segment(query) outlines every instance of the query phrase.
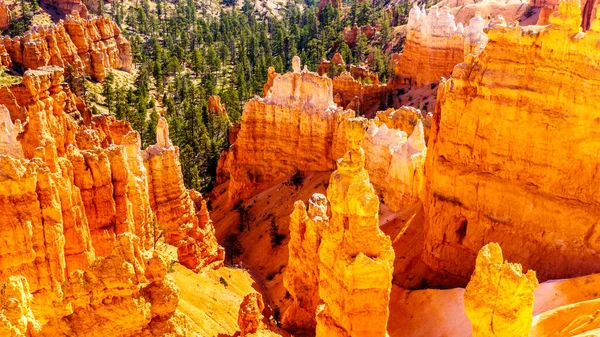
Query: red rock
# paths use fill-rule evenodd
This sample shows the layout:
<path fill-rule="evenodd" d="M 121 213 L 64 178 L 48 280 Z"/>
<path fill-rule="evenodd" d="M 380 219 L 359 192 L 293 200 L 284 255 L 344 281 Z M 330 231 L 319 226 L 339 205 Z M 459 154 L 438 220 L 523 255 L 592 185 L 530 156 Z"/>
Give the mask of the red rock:
<path fill-rule="evenodd" d="M 96 80 L 101 81 L 106 77 L 106 69 L 120 69 L 126 71 L 131 71 L 132 58 L 130 45 L 122 35 L 115 23 L 104 17 L 98 17 L 88 20 L 82 18 L 77 14 L 67 15 L 64 21 L 48 26 L 35 26 L 23 35 L 12 38 L 6 36 L 0 42 L 0 55 L 5 48 L 10 57 L 10 61 L 4 56 L 0 56 L 3 65 L 20 64 L 26 69 L 36 69 L 42 66 L 53 65 L 63 67 L 70 65 L 77 71 L 88 74 Z"/>
<path fill-rule="evenodd" d="M 265 325 L 263 321 L 264 317 L 262 313 L 264 309 L 264 305 L 261 294 L 257 293 L 251 293 L 245 296 L 240 306 L 238 317 L 238 325 L 240 329 L 240 337 L 255 333 L 265 327 Z"/>
<path fill-rule="evenodd" d="M 0 30 L 3 30 L 8 28 L 10 24 L 11 18 L 11 14 L 10 10 L 8 6 L 4 0 L 0 0 Z"/>

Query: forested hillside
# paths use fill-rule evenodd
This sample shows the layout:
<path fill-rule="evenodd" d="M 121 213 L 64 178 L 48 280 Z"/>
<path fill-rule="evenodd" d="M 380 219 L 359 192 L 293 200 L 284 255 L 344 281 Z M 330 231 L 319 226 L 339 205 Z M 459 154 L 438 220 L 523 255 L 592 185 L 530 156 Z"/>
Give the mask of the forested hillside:
<path fill-rule="evenodd" d="M 311 71 L 315 71 L 322 59 L 339 52 L 347 63 L 357 64 L 368 61 L 371 71 L 376 72 L 383 82 L 388 76 L 388 57 L 381 50 L 392 39 L 392 25 L 405 22 L 407 5 L 392 11 L 387 11 L 366 1 L 349 4 L 341 11 L 328 4 L 320 10 L 314 0 L 298 3 L 290 2 L 275 15 L 260 14 L 249 0 L 239 4 L 229 2 L 219 4 L 218 10 L 191 0 L 177 2 L 156 1 L 118 2 L 103 4 L 94 10 L 100 14 L 112 16 L 131 42 L 136 68 L 132 86 L 110 74 L 102 85 L 102 92 L 86 98 L 97 105 L 96 111 L 105 110 L 131 122 L 143 135 L 144 146 L 153 144 L 155 125 L 159 114 L 164 113 L 169 122 L 173 142 L 180 147 L 184 179 L 187 187 L 202 190 L 211 189 L 215 180 L 217 162 L 222 149 L 228 147 L 228 130 L 231 125 L 240 120 L 244 103 L 255 95 L 261 95 L 269 67 L 273 66 L 278 73 L 291 69 L 291 58 L 298 54 Z M 378 33 L 369 40 L 360 30 L 350 47 L 341 32 L 355 24 L 359 26 L 369 25 L 377 26 Z M 212 95 L 219 95 L 229 117 L 208 112 L 208 97 Z"/>

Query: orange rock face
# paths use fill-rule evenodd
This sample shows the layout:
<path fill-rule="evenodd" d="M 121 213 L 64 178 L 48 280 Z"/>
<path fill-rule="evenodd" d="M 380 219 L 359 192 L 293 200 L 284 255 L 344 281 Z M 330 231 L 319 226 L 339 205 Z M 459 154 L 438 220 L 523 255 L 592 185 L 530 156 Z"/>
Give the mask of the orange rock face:
<path fill-rule="evenodd" d="M 193 270 L 198 271 L 207 265 L 214 264 L 213 268 L 221 265 L 224 257 L 224 251 L 216 242 L 213 225 L 208 216 L 205 202 L 199 193 L 188 193 L 184 185 L 179 158 L 179 148 L 172 145 L 169 138 L 168 125 L 165 118 L 160 117 L 157 127 L 157 143 L 143 151 L 142 155 L 148 175 L 148 186 L 150 206 L 156 215 L 157 225 L 164 233 L 166 241 L 171 244 L 179 247 L 178 253 L 181 257 L 181 263 Z"/>
<path fill-rule="evenodd" d="M 220 96 L 214 95 L 209 97 L 208 104 L 208 111 L 215 114 L 220 115 L 227 115 L 227 112 L 225 106 L 221 104 Z"/>
<path fill-rule="evenodd" d="M 262 313 L 264 309 L 264 305 L 262 297 L 259 293 L 252 293 L 245 296 L 240 306 L 238 317 L 238 325 L 240 328 L 240 336 L 244 336 L 255 333 L 259 330 L 263 329 L 265 325 L 263 321 L 264 317 Z"/>
<path fill-rule="evenodd" d="M 343 156 L 346 139 L 344 121 L 356 114 L 352 111 L 344 111 L 333 102 L 333 89 L 331 79 L 306 71 L 300 72 L 299 62 L 295 72 L 276 76 L 273 80 L 273 85 L 264 98 L 254 98 L 247 103 L 242 118 L 241 127 L 234 144 L 223 154 L 219 162 L 218 175 L 222 181 L 229 176 L 230 180 L 228 192 L 232 204 L 238 200 L 247 198 L 257 191 L 269 186 L 279 179 L 291 176 L 298 172 L 319 171 L 332 171 L 335 166 L 335 159 Z M 409 141 L 406 133 L 401 137 L 386 137 L 383 132 L 379 134 L 380 141 L 371 141 L 373 137 L 367 139 L 369 145 L 365 147 L 368 159 L 385 154 L 385 158 L 376 163 L 382 170 L 389 169 L 394 181 L 389 185 L 387 173 L 378 175 L 372 179 L 381 192 L 388 189 L 387 194 L 396 196 L 385 198 L 393 201 L 393 209 L 401 209 L 406 201 L 418 198 L 422 175 L 422 160 L 414 156 L 418 153 L 424 156 L 424 133 L 420 131 L 410 138 L 413 145 L 403 145 Z M 367 169 L 371 170 L 373 161 L 367 160 Z M 423 146 L 414 147 L 419 141 Z M 403 131 L 393 130 L 396 134 Z"/>
<path fill-rule="evenodd" d="M 316 336 L 359 336 L 386 337 L 387 321 L 389 314 L 388 306 L 391 288 L 394 254 L 389 236 L 380 231 L 378 221 L 379 201 L 369 180 L 368 172 L 364 169 L 365 155 L 361 145 L 365 135 L 364 128 L 367 121 L 362 118 L 353 118 L 346 121 L 347 148 L 348 152 L 337 162 L 338 170 L 332 174 L 327 192 L 331 207 L 331 219 L 328 225 L 323 228 L 321 243 L 319 247 L 319 296 L 325 304 L 317 314 Z"/>
<path fill-rule="evenodd" d="M 122 34 L 116 24 L 105 17 L 98 17 L 88 20 L 76 14 L 66 16 L 65 20 L 49 26 L 35 26 L 23 35 L 12 38 L 5 36 L 3 40 L 0 39 L 0 51 L 5 48 L 10 58 L 10 64 L 19 65 L 26 69 L 36 69 L 42 66 L 53 65 L 63 67 L 70 65 L 77 71 L 88 74 L 96 80 L 101 81 L 105 78 L 107 69 L 120 69 L 126 71 L 131 71 L 132 57 L 130 44 Z"/>
<path fill-rule="evenodd" d="M 289 263 L 284 276 L 284 284 L 294 301 L 284 314 L 284 325 L 296 333 L 312 333 L 315 329 L 315 312 L 316 316 L 316 336 L 386 336 L 387 319 L 389 314 L 388 305 L 390 296 L 394 256 L 390 238 L 378 229 L 379 201 L 369 180 L 369 175 L 365 168 L 365 153 L 361 146 L 365 136 L 366 118 L 351 118 L 346 120 L 344 129 L 349 150 L 337 163 L 339 169 L 332 174 L 327 192 L 331 205 L 331 219 L 327 215 L 327 199 L 322 194 L 314 194 L 309 201 L 308 213 L 303 202 L 296 202 L 290 225 Z"/>
<path fill-rule="evenodd" d="M 106 116 L 94 116 L 86 126 L 77 108 L 74 95 L 62 88 L 63 72 L 59 67 L 44 67 L 26 71 L 21 84 L 2 89 L 9 94 L 2 97 L 9 102 L 8 109 L 0 108 L 0 224 L 4 227 L 0 249 L 0 281 L 8 284 L 3 299 L 15 304 L 0 310 L 0 334 L 19 334 L 53 336 L 103 336 L 107 334 L 161 336 L 176 325 L 173 320 L 178 299 L 178 288 L 166 277 L 166 264 L 152 251 L 156 244 L 157 226 L 153 226 L 154 211 L 151 207 L 148 184 L 151 178 L 143 164 L 139 135 L 127 124 Z M 218 248 L 206 210 L 196 215 L 193 201 L 189 210 L 196 221 L 188 235 L 196 241 L 185 246 L 195 245 L 201 249 L 189 249 L 182 256 L 183 263 L 197 270 L 203 266 L 218 263 Z M 194 200 L 202 205 L 201 197 L 194 194 Z M 159 194 L 157 187 L 154 183 L 152 193 Z M 153 166 L 153 177 L 160 175 Z"/>
<path fill-rule="evenodd" d="M 10 10 L 8 6 L 4 0 L 0 0 L 0 29 L 3 30 L 8 28 L 10 24 L 11 16 Z"/>
<path fill-rule="evenodd" d="M 301 72 L 299 63 L 295 72 L 276 76 L 273 80 L 273 86 L 264 98 L 255 97 L 246 104 L 242 118 L 241 127 L 236 141 L 230 149 L 224 167 L 229 170 L 231 179 L 228 193 L 232 200 L 236 198 L 244 199 L 260 188 L 278 179 L 292 175 L 298 170 L 325 171 L 334 169 L 332 150 L 333 139 L 343 110 L 333 103 L 331 80 L 308 72 Z"/>
<path fill-rule="evenodd" d="M 309 200 L 308 212 L 303 201 L 297 201 L 290 219 L 290 242 L 288 243 L 289 257 L 287 268 L 284 274 L 284 285 L 292 297 L 293 302 L 283 315 L 283 325 L 287 330 L 299 333 L 310 333 L 315 331 L 316 325 L 316 313 L 320 300 L 318 291 L 319 287 L 319 257 L 318 252 L 322 237 L 321 236 L 322 230 L 330 223 L 327 214 L 327 200 L 324 195 L 316 193 Z"/>
<path fill-rule="evenodd" d="M 494 243 L 490 243 L 482 248 L 477 256 L 476 268 L 464 293 L 465 310 L 472 324 L 474 337 L 501 336 L 528 337 L 530 332 L 534 302 L 534 290 L 539 286 L 534 271 L 530 270 L 523 274 L 521 265 L 504 262 L 500 246 Z"/>
<path fill-rule="evenodd" d="M 600 21 L 594 21 L 591 30 L 574 41 L 573 36 L 579 32 L 581 13 L 578 2 L 564 2 L 550 19 L 552 26 L 537 29 L 496 27 L 488 31 L 490 41 L 481 55 L 458 66 L 452 79 L 444 83 L 438 93 L 439 108 L 434 117 L 426 167 L 427 176 L 425 250 L 422 257 L 431 268 L 467 278 L 474 269 L 476 252 L 487 242 L 494 241 L 502 246 L 506 258 L 536 271 L 540 280 L 557 279 L 600 272 L 596 257 L 600 247 L 596 233 L 599 193 L 589 184 L 595 177 L 597 143 L 588 141 L 595 131 L 595 112 L 599 108 L 597 100 L 590 100 L 583 89 L 600 81 L 600 72 L 588 64 L 600 58 L 596 44 L 600 34 Z M 556 75 L 548 76 L 549 71 Z"/>
<path fill-rule="evenodd" d="M 354 75 L 345 72 L 333 79 L 334 95 L 334 100 L 336 104 L 345 108 L 357 111 L 361 114 L 369 117 L 373 117 L 382 104 L 387 102 L 390 89 L 385 85 L 379 84 L 378 80 L 372 80 L 378 76 L 365 71 L 351 65 L 351 69 L 354 69 Z"/>
<path fill-rule="evenodd" d="M 442 76 L 449 77 L 455 65 L 463 61 L 464 48 L 463 29 L 462 24 L 456 25 L 453 17 L 446 9 L 439 13 L 436 8 L 427 13 L 424 9 L 419 9 L 415 2 L 414 8 L 410 10 L 407 35 L 403 53 L 399 56 L 392 56 L 392 66 L 394 70 L 394 75 L 403 79 L 407 83 L 414 84 L 418 86 L 439 81 Z"/>

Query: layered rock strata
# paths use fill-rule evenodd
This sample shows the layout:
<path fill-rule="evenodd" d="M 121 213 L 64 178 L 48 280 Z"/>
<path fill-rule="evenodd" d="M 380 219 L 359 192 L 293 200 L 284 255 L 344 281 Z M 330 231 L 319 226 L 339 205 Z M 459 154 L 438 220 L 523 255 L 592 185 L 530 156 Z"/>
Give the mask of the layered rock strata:
<path fill-rule="evenodd" d="M 390 238 L 380 230 L 378 221 L 379 201 L 370 182 L 368 173 L 365 169 L 365 154 L 361 146 L 365 136 L 366 119 L 353 118 L 346 121 L 347 147 L 348 151 L 337 163 L 338 169 L 332 174 L 327 192 L 331 208 L 331 218 L 328 225 L 323 229 L 319 251 L 319 295 L 324 304 L 317 315 L 316 336 L 386 336 L 387 321 L 389 314 L 388 304 L 390 296 L 394 257 Z"/>
<path fill-rule="evenodd" d="M 219 162 L 218 176 L 221 181 L 230 177 L 228 193 L 231 204 L 238 200 L 247 198 L 257 191 L 267 187 L 275 181 L 291 176 L 299 172 L 322 171 L 332 171 L 335 166 L 335 159 L 343 156 L 346 139 L 344 121 L 355 116 L 354 110 L 345 111 L 334 103 L 332 81 L 328 78 L 300 69 L 299 59 L 293 72 L 282 75 L 275 75 L 272 86 L 267 89 L 267 95 L 263 98 L 255 97 L 246 104 L 242 117 L 241 128 L 229 150 L 223 153 Z M 379 167 L 387 166 L 391 174 L 374 174 L 373 181 L 383 195 L 391 195 L 384 200 L 390 200 L 391 208 L 398 210 L 406 206 L 403 201 L 414 200 L 420 192 L 410 186 L 421 186 L 422 168 L 418 167 L 417 152 L 424 156 L 425 147 L 416 144 L 424 144 L 422 128 L 412 134 L 411 139 L 412 145 L 404 145 L 408 140 L 407 134 L 399 130 L 389 131 L 404 135 L 379 141 L 376 137 L 371 137 L 378 133 L 373 129 L 366 141 L 367 157 L 375 160 L 367 160 L 367 169 L 372 170 L 371 164 L 375 163 Z M 376 162 L 374 157 L 385 153 L 385 158 Z M 384 139 L 382 131 L 378 136 Z M 402 186 L 393 184 L 398 181 Z M 415 180 L 410 182 L 405 179 Z"/>
<path fill-rule="evenodd" d="M 428 13 L 424 8 L 420 9 L 415 3 L 409 14 L 406 41 L 403 52 L 400 56 L 392 55 L 392 67 L 395 76 L 407 83 L 419 86 L 439 81 L 441 77 L 449 77 L 453 70 L 455 65 L 463 61 L 465 54 L 473 53 L 477 54 L 485 45 L 487 38 L 483 30 L 485 23 L 479 12 L 471 20 L 469 26 L 463 27 L 462 23 L 455 24 L 454 15 L 450 14 L 447 7 L 438 8 L 434 6 Z"/>
<path fill-rule="evenodd" d="M 157 211 L 152 209 L 149 193 L 164 195 L 155 184 L 149 189 L 149 174 L 144 167 L 139 136 L 128 124 L 103 115 L 93 116 L 86 126 L 82 118 L 74 95 L 62 87 L 63 73 L 59 67 L 43 67 L 25 72 L 22 83 L 3 89 L 9 94 L 2 97 L 9 102 L 8 113 L 2 108 L 0 160 L 0 222 L 5 228 L 0 246 L 0 281 L 10 285 L 10 291 L 1 295 L 16 306 L 0 309 L 0 315 L 6 318 L 0 326 L 4 334 L 58 336 L 75 335 L 104 336 L 108 333 L 119 335 L 160 335 L 180 323 L 181 316 L 175 313 L 178 297 L 176 286 L 165 277 L 166 265 L 153 251 L 159 242 L 159 226 L 152 223 Z M 189 209 L 195 219 L 205 224 L 204 232 L 195 236 L 193 225 L 188 234 L 202 244 L 202 252 L 194 254 L 195 263 L 186 263 L 186 255 L 182 253 L 182 262 L 194 269 L 213 263 L 219 256 L 215 237 L 205 233 L 210 223 L 205 212 L 196 215 L 193 203 Z M 22 131 L 15 137 L 22 120 Z"/>
<path fill-rule="evenodd" d="M 559 11 L 550 16 L 550 27 L 496 27 L 487 31 L 490 41 L 480 56 L 458 65 L 451 80 L 444 82 L 438 93 L 438 108 L 434 117 L 426 167 L 427 179 L 425 207 L 426 213 L 424 261 L 434 269 L 467 278 L 474 269 L 477 251 L 486 243 L 491 241 L 500 243 L 507 259 L 522 264 L 524 269 L 535 269 L 540 280 L 564 278 L 600 272 L 596 257 L 600 248 L 597 224 L 600 195 L 590 182 L 596 180 L 597 154 L 600 148 L 594 140 L 599 100 L 590 99 L 590 91 L 584 89 L 600 84 L 600 70 L 589 64 L 597 64 L 600 56 L 597 43 L 600 38 L 600 22 L 597 18 L 588 32 L 580 34 L 581 10 L 577 0 L 560 3 Z"/>
<path fill-rule="evenodd" d="M 465 310 L 472 324 L 474 337 L 502 336 L 507 337 L 528 337 L 531 329 L 532 317 L 534 302 L 534 291 L 539 285 L 534 271 L 529 270 L 525 275 L 522 271 L 521 265 L 505 262 L 502 255 L 502 250 L 498 244 L 490 243 L 483 247 L 477 256 L 476 267 L 470 281 L 465 290 L 464 296 Z"/>
<path fill-rule="evenodd" d="M 5 49 L 10 59 L 2 58 L 2 64 L 6 66 L 16 66 L 26 69 L 36 69 L 42 66 L 52 65 L 61 67 L 72 66 L 76 72 L 88 74 L 95 80 L 102 81 L 106 76 L 107 70 L 116 69 L 131 71 L 132 61 L 131 46 L 114 22 L 105 17 L 97 17 L 90 19 L 84 19 L 75 13 L 71 15 L 67 15 L 64 21 L 48 26 L 35 26 L 23 35 L 12 38 L 5 36 L 0 41 L 0 52 Z"/>

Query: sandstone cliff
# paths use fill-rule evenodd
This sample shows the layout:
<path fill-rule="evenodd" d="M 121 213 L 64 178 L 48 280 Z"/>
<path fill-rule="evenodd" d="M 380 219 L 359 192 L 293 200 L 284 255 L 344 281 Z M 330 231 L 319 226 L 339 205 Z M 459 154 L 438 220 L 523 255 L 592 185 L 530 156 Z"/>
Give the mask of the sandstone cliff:
<path fill-rule="evenodd" d="M 102 81 L 106 76 L 107 69 L 118 69 L 131 72 L 132 61 L 131 46 L 115 23 L 104 17 L 97 17 L 90 19 L 84 19 L 75 13 L 71 15 L 67 15 L 64 21 L 48 26 L 35 26 L 23 35 L 12 38 L 5 36 L 0 41 L 0 52 L 6 49 L 9 59 L 2 58 L 2 65 L 20 67 L 24 69 L 36 69 L 42 66 L 52 65 L 61 67 L 72 66 L 77 72 L 88 74 L 95 80 Z"/>
<path fill-rule="evenodd" d="M 465 28 L 462 23 L 455 24 L 454 15 L 450 14 L 447 6 L 440 9 L 435 7 L 428 12 L 424 9 L 420 9 L 415 3 L 409 14 L 407 37 L 402 54 L 398 56 L 392 55 L 392 67 L 394 75 L 402 79 L 407 83 L 419 86 L 439 81 L 441 77 L 449 77 L 455 65 L 463 61 L 464 54 L 470 52 L 469 46 L 475 44 L 482 48 L 485 44 L 487 39 L 483 30 L 485 23 L 480 14 L 471 19 L 469 26 Z"/>
<path fill-rule="evenodd" d="M 475 271 L 472 276 L 470 281 L 465 290 L 465 310 L 472 324 L 474 337 L 528 337 L 531 329 L 532 315 L 534 300 L 534 290 L 539 286 L 534 272 L 530 270 L 524 275 L 520 265 L 504 262 L 500 246 L 494 243 L 490 243 L 482 248 L 478 254 Z"/>
<path fill-rule="evenodd" d="M 335 160 L 343 155 L 346 141 L 344 120 L 354 117 L 355 113 L 351 110 L 345 111 L 334 103 L 332 81 L 328 78 L 305 70 L 301 71 L 298 59 L 293 72 L 282 75 L 274 74 L 272 86 L 266 89 L 267 95 L 263 98 L 255 97 L 246 104 L 242 117 L 241 128 L 229 150 L 223 153 L 219 162 L 218 175 L 221 182 L 230 177 L 228 192 L 232 204 L 240 199 L 244 199 L 280 180 L 298 173 L 315 171 L 320 172 L 334 170 Z M 374 183 L 394 210 L 400 210 L 409 202 L 418 198 L 422 184 L 422 165 L 425 152 L 424 133 L 420 126 L 416 132 L 413 126 L 410 146 L 409 138 L 404 131 L 385 128 L 377 137 L 372 137 L 378 133 L 374 128 L 367 139 L 367 159 L 367 169 L 372 170 L 371 163 L 381 168 L 373 177 Z M 388 132 L 404 136 L 388 138 L 384 136 Z M 376 158 L 384 153 L 384 159 Z M 390 173 L 384 172 L 387 167 Z"/>
<path fill-rule="evenodd" d="M 70 335 L 105 336 L 107 332 L 118 335 L 164 335 L 166 330 L 177 335 L 175 327 L 185 323 L 175 311 L 178 300 L 177 288 L 165 275 L 167 266 L 153 250 L 159 242 L 160 228 L 153 220 L 159 206 L 148 195 L 169 195 L 154 183 L 149 190 L 151 176 L 144 166 L 139 136 L 128 124 L 103 115 L 93 116 L 87 126 L 82 119 L 73 94 L 62 88 L 63 72 L 59 67 L 43 67 L 25 72 L 22 83 L 3 89 L 9 94 L 2 97 L 9 102 L 8 109 L 0 109 L 1 142 L 0 151 L 0 222 L 5 228 L 0 251 L 1 281 L 10 283 L 10 293 L 2 294 L 17 305 L 1 312 L 8 321 L 0 329 L 26 335 L 35 334 L 54 336 Z M 196 206 L 192 202 L 187 210 L 196 221 L 189 229 L 189 235 L 201 249 L 186 249 L 181 262 L 197 270 L 208 264 L 217 264 L 222 255 L 214 237 L 212 225 L 205 212 L 195 213 Z M 194 200 L 203 205 L 200 196 L 193 195 Z M 168 171 L 169 176 L 180 177 L 173 171 Z M 161 174 L 153 167 L 152 176 Z M 181 246 L 189 246 L 191 242 L 177 243 Z"/>
<path fill-rule="evenodd" d="M 600 272 L 596 259 L 600 246 L 597 231 L 599 193 L 590 184 L 596 176 L 598 145 L 593 141 L 598 100 L 590 99 L 587 88 L 600 82 L 600 71 L 589 64 L 597 64 L 600 54 L 597 44 L 600 32 L 600 20 L 593 21 L 591 31 L 580 33 L 581 13 L 578 1 L 560 3 L 559 11 L 550 17 L 550 27 L 495 27 L 487 31 L 490 41 L 479 57 L 471 58 L 456 67 L 452 79 L 440 86 L 427 160 L 426 229 L 424 261 L 434 269 L 467 278 L 474 269 L 476 252 L 488 241 L 498 242 L 502 247 L 506 258 L 536 271 L 540 280 L 570 277 Z"/>

